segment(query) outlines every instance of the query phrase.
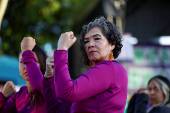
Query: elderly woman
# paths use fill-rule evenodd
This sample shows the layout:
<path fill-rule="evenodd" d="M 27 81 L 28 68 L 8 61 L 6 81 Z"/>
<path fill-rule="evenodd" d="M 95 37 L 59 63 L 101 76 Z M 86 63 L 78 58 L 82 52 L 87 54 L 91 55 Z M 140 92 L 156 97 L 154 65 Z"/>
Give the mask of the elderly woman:
<path fill-rule="evenodd" d="M 67 50 L 76 42 L 76 38 L 72 32 L 68 32 L 61 34 L 60 38 L 58 42 L 58 47 L 54 54 L 54 74 L 55 78 L 54 83 L 56 96 L 59 100 L 73 102 L 71 106 L 70 111 L 72 113 L 86 112 L 109 113 L 123 113 L 125 107 L 127 95 L 127 84 L 128 80 L 126 70 L 118 62 L 114 61 L 118 56 L 121 50 L 122 46 L 121 42 L 122 38 L 115 25 L 106 20 L 104 17 L 99 17 L 101 18 L 96 19 L 88 24 L 83 26 L 82 29 L 80 38 L 81 48 L 82 53 L 84 58 L 84 63 L 90 66 L 89 71 L 82 75 L 74 81 L 72 82 L 69 72 L 68 68 L 68 55 Z M 48 106 L 55 106 L 49 103 Z M 51 92 L 43 92 L 46 94 Z M 52 97 L 48 99 L 54 100 Z M 54 110 L 50 112 L 55 112 Z M 43 86 L 46 87 L 48 86 Z"/>
<path fill-rule="evenodd" d="M 141 89 L 139 89 L 135 95 L 134 94 L 131 100 L 130 99 L 129 105 L 127 111 L 127 113 L 170 113 L 170 81 L 166 78 L 162 76 L 156 76 L 152 78 L 151 78 L 148 83 L 148 88 L 147 90 Z"/>

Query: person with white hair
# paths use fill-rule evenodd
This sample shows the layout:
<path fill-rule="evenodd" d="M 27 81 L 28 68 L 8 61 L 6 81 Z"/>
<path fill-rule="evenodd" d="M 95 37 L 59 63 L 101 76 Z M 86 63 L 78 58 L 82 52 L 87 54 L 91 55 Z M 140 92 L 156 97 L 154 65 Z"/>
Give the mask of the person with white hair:
<path fill-rule="evenodd" d="M 150 79 L 148 83 L 147 89 L 139 89 L 133 96 L 130 101 L 128 106 L 127 113 L 170 113 L 170 82 L 166 77 L 158 75 Z"/>

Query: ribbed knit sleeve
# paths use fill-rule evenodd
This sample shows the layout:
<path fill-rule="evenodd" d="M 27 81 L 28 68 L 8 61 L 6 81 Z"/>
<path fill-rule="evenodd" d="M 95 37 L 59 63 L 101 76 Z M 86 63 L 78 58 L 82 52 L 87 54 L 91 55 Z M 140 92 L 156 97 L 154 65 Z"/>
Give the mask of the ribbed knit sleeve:
<path fill-rule="evenodd" d="M 8 99 L 0 92 L 0 113 L 17 113 L 16 107 L 15 104 L 15 94 L 13 95 Z"/>
<path fill-rule="evenodd" d="M 72 80 L 71 80 L 68 68 L 68 63 L 67 58 L 68 60 L 68 55 L 67 51 L 62 50 L 58 50 L 54 52 L 54 57 L 55 83 L 55 89 L 57 97 L 62 100 L 67 101 L 73 101 L 71 102 L 79 101 L 83 100 L 98 94 L 110 88 L 110 86 L 114 84 L 115 77 L 113 71 L 114 73 L 114 69 L 112 65 L 112 62 L 108 61 L 103 61 L 99 63 L 99 64 L 92 68 L 86 73 L 80 76 L 79 78 L 72 82 Z"/>
<path fill-rule="evenodd" d="M 23 62 L 26 66 L 27 71 L 29 80 L 32 90 L 36 92 L 36 90 L 41 91 L 39 92 L 43 93 L 42 80 L 43 82 L 43 76 L 41 71 L 36 63 L 37 62 L 35 57 L 32 51 L 28 50 L 24 52 L 23 52 L 22 56 L 23 58 Z"/>
<path fill-rule="evenodd" d="M 45 102 L 47 113 L 70 113 L 70 108 L 72 104 L 71 102 L 65 102 L 58 100 L 57 96 L 56 98 L 55 90 L 54 81 L 54 77 L 49 77 L 51 78 L 44 78 L 43 81 L 43 91 Z"/>

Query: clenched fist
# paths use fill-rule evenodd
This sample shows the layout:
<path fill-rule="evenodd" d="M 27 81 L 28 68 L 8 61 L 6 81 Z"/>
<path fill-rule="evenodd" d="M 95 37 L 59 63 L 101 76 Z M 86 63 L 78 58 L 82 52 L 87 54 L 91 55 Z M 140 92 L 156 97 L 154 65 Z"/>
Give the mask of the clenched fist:
<path fill-rule="evenodd" d="M 54 70 L 54 58 L 52 57 L 48 57 L 46 60 L 46 69 L 44 77 L 48 78 L 49 77 L 53 76 Z"/>
<path fill-rule="evenodd" d="M 3 88 L 2 93 L 6 98 L 8 98 L 12 96 L 14 93 L 15 95 L 15 91 L 16 92 L 14 83 L 12 81 L 8 81 L 8 83 L 7 81 Z"/>
<path fill-rule="evenodd" d="M 61 34 L 61 35 L 58 42 L 58 46 L 57 50 L 67 50 L 75 43 L 76 39 L 76 37 L 75 37 L 73 32 L 71 31 L 69 32 L 68 32 Z"/>
<path fill-rule="evenodd" d="M 31 37 L 24 37 L 21 43 L 21 51 L 23 52 L 29 50 L 31 50 L 32 52 L 32 50 L 36 44 L 35 41 L 36 40 Z"/>
<path fill-rule="evenodd" d="M 146 89 L 141 88 L 137 90 L 136 94 L 144 93 L 149 95 L 149 91 Z"/>

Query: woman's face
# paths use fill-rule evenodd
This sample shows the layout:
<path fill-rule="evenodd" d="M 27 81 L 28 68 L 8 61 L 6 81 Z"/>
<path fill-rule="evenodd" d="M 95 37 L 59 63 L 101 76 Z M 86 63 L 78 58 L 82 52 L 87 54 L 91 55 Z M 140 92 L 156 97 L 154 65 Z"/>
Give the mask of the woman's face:
<path fill-rule="evenodd" d="M 106 38 L 102 33 L 101 29 L 98 27 L 94 27 L 85 34 L 84 42 L 85 44 L 85 50 L 88 57 L 91 62 L 92 60 L 93 66 L 94 66 L 98 64 L 100 62 L 104 60 L 108 60 L 110 59 L 110 55 L 115 46 L 114 44 L 110 44 Z"/>
<path fill-rule="evenodd" d="M 161 86 L 157 81 L 155 84 L 155 81 L 150 81 L 149 86 L 148 84 L 148 89 L 150 98 L 149 99 L 149 103 L 152 105 L 156 104 L 161 103 L 164 99 L 165 98 L 161 88 Z M 157 86 L 156 84 L 157 82 Z"/>
<path fill-rule="evenodd" d="M 29 81 L 27 71 L 26 66 L 23 62 L 22 53 L 20 53 L 19 58 L 19 68 L 20 74 L 23 79 L 27 81 Z M 40 64 L 37 56 L 35 52 L 33 52 L 34 55 L 37 61 L 37 64 L 40 69 Z"/>

